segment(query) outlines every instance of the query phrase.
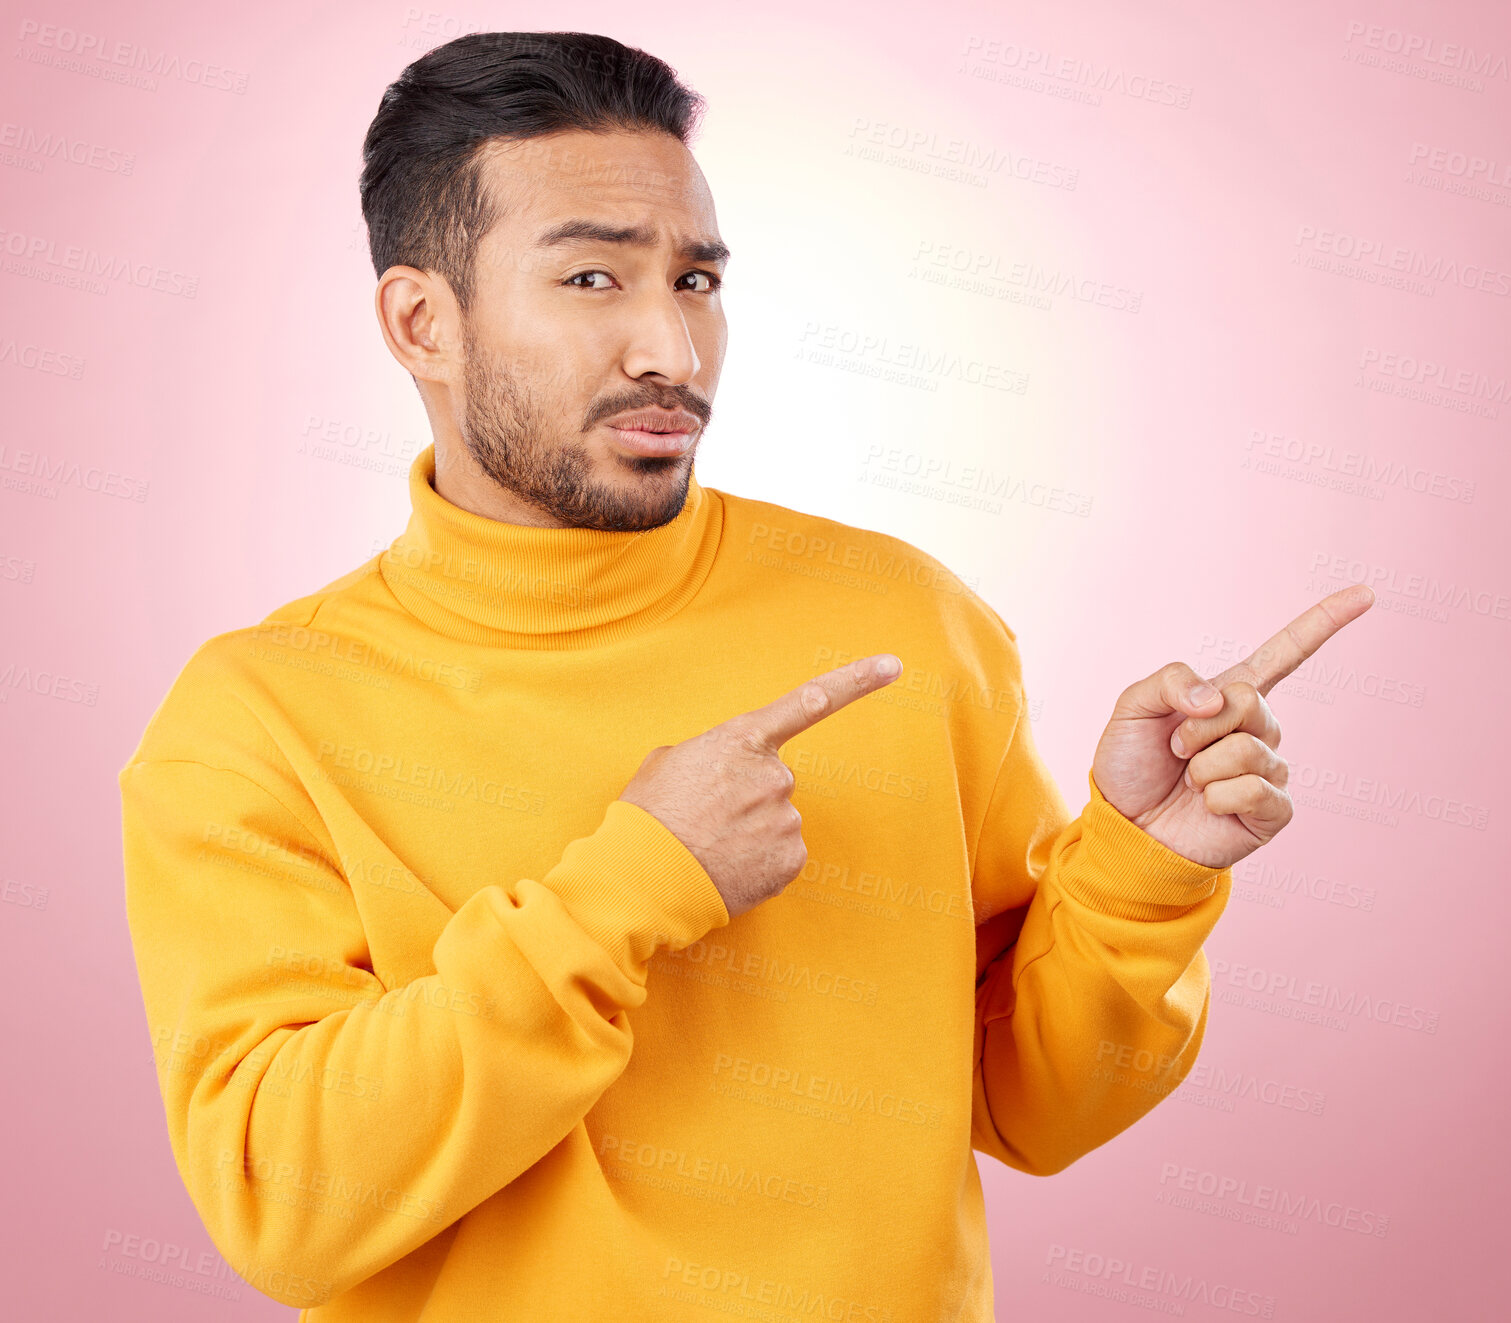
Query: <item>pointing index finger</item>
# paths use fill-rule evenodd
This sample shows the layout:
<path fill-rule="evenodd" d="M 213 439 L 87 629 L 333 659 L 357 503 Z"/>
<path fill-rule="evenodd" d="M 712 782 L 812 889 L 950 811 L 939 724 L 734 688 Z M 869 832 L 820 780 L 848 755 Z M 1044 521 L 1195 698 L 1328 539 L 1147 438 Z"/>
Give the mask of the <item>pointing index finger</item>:
<path fill-rule="evenodd" d="M 901 673 L 901 662 L 893 654 L 875 654 L 820 674 L 766 705 L 744 715 L 744 721 L 754 733 L 752 738 L 773 755 L 789 740 L 850 703 L 888 684 Z M 896 669 L 884 670 L 889 664 Z"/>
<path fill-rule="evenodd" d="M 1297 617 L 1259 647 L 1244 660 L 1209 682 L 1216 688 L 1235 680 L 1247 680 L 1264 696 L 1279 682 L 1293 672 L 1339 630 L 1366 612 L 1374 604 L 1375 594 L 1364 585 L 1352 585 L 1327 596 Z"/>

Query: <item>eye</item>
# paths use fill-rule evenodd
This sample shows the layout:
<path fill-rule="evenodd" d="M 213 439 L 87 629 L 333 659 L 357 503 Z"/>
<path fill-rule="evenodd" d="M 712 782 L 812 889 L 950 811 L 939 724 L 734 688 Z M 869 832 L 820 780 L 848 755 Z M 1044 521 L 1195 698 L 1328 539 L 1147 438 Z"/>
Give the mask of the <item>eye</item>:
<path fill-rule="evenodd" d="M 575 274 L 561 283 L 565 285 L 585 288 L 603 289 L 607 286 L 597 286 L 575 285 L 575 283 L 583 278 L 598 275 L 603 275 L 608 279 L 613 280 L 606 272 L 599 270 L 591 270 Z"/>
<path fill-rule="evenodd" d="M 716 273 L 700 270 L 686 272 L 681 279 L 685 279 L 689 276 L 703 276 L 711 283 L 704 289 L 691 292 L 710 293 L 717 292 L 721 287 L 724 280 Z"/>

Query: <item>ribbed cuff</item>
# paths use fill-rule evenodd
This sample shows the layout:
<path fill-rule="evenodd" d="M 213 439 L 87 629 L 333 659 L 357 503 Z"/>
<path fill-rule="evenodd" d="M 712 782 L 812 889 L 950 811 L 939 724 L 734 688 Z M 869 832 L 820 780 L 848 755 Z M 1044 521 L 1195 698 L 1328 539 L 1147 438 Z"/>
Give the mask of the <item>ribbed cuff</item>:
<path fill-rule="evenodd" d="M 1081 816 L 1082 832 L 1076 851 L 1059 872 L 1060 888 L 1087 906 L 1119 917 L 1156 920 L 1170 917 L 1172 910 L 1183 910 L 1215 893 L 1219 876 L 1228 870 L 1201 865 L 1175 852 L 1129 820 L 1104 797 L 1089 770 L 1090 799 Z"/>
<path fill-rule="evenodd" d="M 728 924 L 730 917 L 720 894 L 700 862 L 661 821 L 638 805 L 618 799 L 610 802 L 600 825 L 591 835 L 569 842 L 559 863 L 540 880 L 560 898 L 578 924 L 608 951 L 626 974 L 640 984 L 645 981 L 648 958 L 661 945 L 676 951 L 698 940 L 711 929 Z"/>

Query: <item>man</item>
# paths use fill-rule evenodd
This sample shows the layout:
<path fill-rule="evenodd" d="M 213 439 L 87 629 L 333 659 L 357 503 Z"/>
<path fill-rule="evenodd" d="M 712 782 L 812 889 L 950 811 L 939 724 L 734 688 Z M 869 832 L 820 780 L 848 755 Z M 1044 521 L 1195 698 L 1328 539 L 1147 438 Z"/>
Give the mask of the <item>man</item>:
<path fill-rule="evenodd" d="M 1281 829 L 1292 812 L 1266 690 L 1369 603 L 1368 591 L 1333 594 L 1212 685 L 1176 662 L 1124 690 L 1094 757 L 1086 809 L 1074 820 L 1034 746 L 1014 631 L 939 563 L 901 540 L 699 485 L 693 473 L 727 344 L 719 289 L 728 258 L 706 184 L 687 147 L 699 102 L 661 61 L 599 35 L 531 33 L 463 36 L 421 58 L 386 92 L 366 139 L 362 184 L 384 341 L 418 386 L 435 436 L 409 473 L 413 515 L 391 547 L 347 576 L 197 650 L 121 773 L 128 911 L 175 1160 L 211 1237 L 250 1284 L 315 1320 L 703 1320 L 717 1314 L 858 1320 L 991 1319 L 992 1282 L 975 1149 L 1026 1173 L 1049 1176 L 1129 1127 L 1187 1075 L 1205 1031 L 1210 977 L 1202 946 L 1228 898 L 1232 864 Z M 772 391 L 772 423 L 801 425 Z"/>

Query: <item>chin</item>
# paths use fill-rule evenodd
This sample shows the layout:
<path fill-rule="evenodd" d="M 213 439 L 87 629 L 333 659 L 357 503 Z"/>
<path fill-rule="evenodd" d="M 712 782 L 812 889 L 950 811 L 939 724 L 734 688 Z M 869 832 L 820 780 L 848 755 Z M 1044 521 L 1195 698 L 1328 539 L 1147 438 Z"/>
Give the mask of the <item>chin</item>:
<path fill-rule="evenodd" d="M 614 467 L 621 473 L 626 472 L 642 475 L 679 475 L 690 469 L 694 453 L 690 451 L 680 456 L 654 457 L 647 457 L 616 454 Z"/>
<path fill-rule="evenodd" d="M 624 531 L 645 532 L 669 522 L 678 516 L 686 504 L 690 456 L 655 458 L 615 455 L 613 460 L 595 473 L 596 499 L 591 500 L 597 515 L 588 526 Z"/>

